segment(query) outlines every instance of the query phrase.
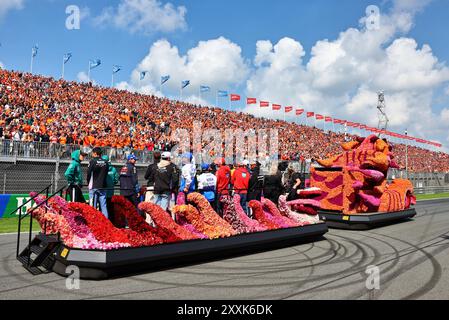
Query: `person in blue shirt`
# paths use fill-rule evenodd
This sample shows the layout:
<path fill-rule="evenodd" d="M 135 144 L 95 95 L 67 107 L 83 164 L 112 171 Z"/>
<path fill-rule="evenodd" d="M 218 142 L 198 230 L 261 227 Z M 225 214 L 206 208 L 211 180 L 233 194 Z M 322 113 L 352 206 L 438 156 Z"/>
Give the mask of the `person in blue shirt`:
<path fill-rule="evenodd" d="M 180 191 L 184 192 L 186 195 L 189 193 L 195 192 L 196 188 L 196 168 L 194 159 L 192 153 L 184 153 L 181 157 L 182 163 L 181 176 Z"/>
<path fill-rule="evenodd" d="M 198 190 L 211 204 L 213 208 L 215 204 L 216 188 L 217 180 L 216 176 L 212 173 L 212 167 L 208 164 L 202 164 L 202 172 L 198 177 L 197 182 L 198 180 Z"/>

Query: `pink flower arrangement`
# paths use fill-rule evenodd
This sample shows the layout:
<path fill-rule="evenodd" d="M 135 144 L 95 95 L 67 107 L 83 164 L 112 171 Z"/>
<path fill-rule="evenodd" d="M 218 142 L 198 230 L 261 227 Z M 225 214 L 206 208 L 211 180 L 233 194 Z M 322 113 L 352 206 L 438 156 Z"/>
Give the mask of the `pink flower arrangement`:
<path fill-rule="evenodd" d="M 226 195 L 227 196 L 221 196 L 223 197 L 219 200 L 223 203 L 223 219 L 229 223 L 232 227 L 239 234 L 249 232 L 249 231 L 247 227 L 243 221 L 239 216 L 236 211 L 233 200 L 232 201 L 231 197 Z"/>
<path fill-rule="evenodd" d="M 292 220 L 287 217 L 282 215 L 279 211 L 275 204 L 270 200 L 266 198 L 262 198 L 262 203 L 264 210 L 269 212 L 273 218 L 273 219 L 277 224 L 282 226 L 286 228 L 289 227 L 295 227 L 299 226 L 299 224 L 293 220 Z"/>
<path fill-rule="evenodd" d="M 231 225 L 220 217 L 213 209 L 210 204 L 204 196 L 198 193 L 190 193 L 187 197 L 188 202 L 193 204 L 198 210 L 200 214 L 200 219 L 210 226 L 216 228 L 220 232 L 221 236 L 225 237 L 235 235 L 238 233 L 231 227 Z M 190 221 L 194 226 L 196 225 Z"/>
<path fill-rule="evenodd" d="M 181 226 L 188 230 L 194 234 L 195 234 L 201 239 L 208 239 L 208 237 L 204 234 L 199 231 L 191 224 L 190 224 L 184 216 L 180 214 L 176 215 L 175 213 L 176 218 L 176 222 Z"/>
<path fill-rule="evenodd" d="M 160 228 L 169 235 L 169 238 L 163 239 L 167 242 L 175 242 L 185 240 L 199 239 L 199 237 L 193 233 L 179 225 L 175 222 L 169 214 L 160 207 L 150 202 L 144 202 L 139 204 L 139 209 L 145 212 L 150 215 L 152 219 L 158 228 Z"/>
<path fill-rule="evenodd" d="M 251 200 L 248 205 L 253 211 L 253 213 L 257 221 L 269 230 L 273 230 L 282 228 L 282 227 L 276 224 L 271 218 L 271 217 L 264 212 L 261 202 L 260 202 L 256 200 Z"/>
<path fill-rule="evenodd" d="M 55 197 L 48 200 L 48 206 L 44 205 L 36 210 L 33 214 L 40 224 L 42 229 L 45 227 L 47 234 L 55 234 L 60 233 L 61 237 L 67 247 L 85 249 L 95 249 L 108 250 L 131 246 L 127 243 L 112 242 L 108 243 L 102 242 L 97 240 L 88 227 L 84 218 L 76 212 L 69 209 L 65 200 L 58 196 Z M 41 204 L 46 200 L 44 196 L 39 196 L 34 199 L 37 204 Z M 30 195 L 34 197 L 35 193 Z M 48 223 L 45 225 L 45 221 Z"/>
<path fill-rule="evenodd" d="M 96 239 L 102 242 L 111 243 L 117 242 L 120 243 L 130 244 L 127 234 L 120 229 L 115 228 L 109 220 L 99 211 L 88 205 L 88 204 L 72 202 L 68 204 L 68 208 L 82 215 L 85 219 L 89 228 L 92 232 Z"/>
<path fill-rule="evenodd" d="M 256 220 L 252 219 L 249 217 L 247 215 L 243 210 L 243 209 L 240 204 L 240 195 L 236 194 L 233 197 L 233 202 L 236 213 L 239 219 L 243 222 L 247 229 L 247 232 L 253 232 L 266 231 L 268 227 L 266 227 L 261 224 Z"/>
<path fill-rule="evenodd" d="M 301 225 L 302 226 L 317 223 L 319 222 L 319 216 L 317 215 L 311 215 L 303 213 L 299 213 L 292 210 L 290 208 L 287 202 L 286 197 L 285 195 L 281 195 L 279 198 L 279 212 L 285 216 L 295 221 Z"/>

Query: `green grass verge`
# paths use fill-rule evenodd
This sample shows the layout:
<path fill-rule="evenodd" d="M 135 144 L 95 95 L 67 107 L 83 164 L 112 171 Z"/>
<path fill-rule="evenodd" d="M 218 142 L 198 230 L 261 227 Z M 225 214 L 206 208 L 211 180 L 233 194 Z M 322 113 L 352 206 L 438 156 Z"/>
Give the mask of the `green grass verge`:
<path fill-rule="evenodd" d="M 420 194 L 416 195 L 417 200 L 421 200 L 436 199 L 445 198 L 449 198 L 449 193 L 440 193 L 438 194 Z"/>
<path fill-rule="evenodd" d="M 0 219 L 0 234 L 3 233 L 12 233 L 17 232 L 19 219 L 17 218 L 4 218 Z M 27 217 L 22 220 L 21 227 L 21 232 L 25 232 L 29 231 L 30 218 L 28 217 Z M 36 220 L 34 220 L 33 223 L 33 231 L 40 231 L 40 227 Z"/>

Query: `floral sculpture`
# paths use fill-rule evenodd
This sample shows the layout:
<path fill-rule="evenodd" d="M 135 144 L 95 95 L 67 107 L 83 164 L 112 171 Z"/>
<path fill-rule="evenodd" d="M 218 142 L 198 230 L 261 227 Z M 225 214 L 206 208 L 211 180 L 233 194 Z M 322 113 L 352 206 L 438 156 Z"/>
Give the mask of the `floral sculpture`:
<path fill-rule="evenodd" d="M 246 215 L 240 204 L 240 196 L 236 193 L 232 198 L 229 196 L 222 196 L 221 202 L 223 203 L 223 217 L 227 222 L 231 224 L 234 229 L 239 233 L 247 233 L 263 231 L 268 229 L 262 225 L 256 220 L 252 219 Z"/>
<path fill-rule="evenodd" d="M 295 227 L 299 226 L 299 223 L 287 217 L 282 215 L 279 210 L 274 203 L 270 200 L 266 198 L 262 198 L 262 201 L 261 201 L 266 212 L 268 212 L 278 224 L 284 227 Z"/>
<path fill-rule="evenodd" d="M 125 217 L 128 223 L 129 228 L 145 238 L 145 245 L 151 245 L 163 243 L 163 239 L 168 239 L 170 235 L 163 230 L 159 228 L 155 228 L 148 224 L 145 220 L 137 211 L 136 207 L 128 200 L 123 196 L 118 196 L 114 195 L 111 200 L 112 206 L 114 213 L 114 217 L 121 216 Z"/>
<path fill-rule="evenodd" d="M 197 208 L 201 216 L 201 219 L 209 225 L 216 227 L 220 231 L 222 236 L 230 236 L 238 234 L 232 227 L 229 223 L 224 220 L 214 211 L 209 202 L 205 197 L 198 193 L 190 193 L 187 197 L 187 201 Z"/>
<path fill-rule="evenodd" d="M 300 212 L 296 211 L 291 208 L 295 201 L 287 202 L 285 194 L 279 197 L 279 212 L 283 215 L 297 222 L 301 226 L 318 223 L 320 221 L 317 212 L 312 212 L 312 214 L 303 212 L 306 210 L 310 210 L 305 206 L 301 207 L 302 211 Z M 319 201 L 313 200 L 308 200 L 307 198 L 306 202 L 315 205 L 319 205 Z M 318 202 L 317 204 L 313 202 Z M 303 203 L 305 202 L 300 202 Z"/>
<path fill-rule="evenodd" d="M 188 240 L 199 239 L 200 237 L 179 225 L 175 222 L 169 214 L 160 207 L 150 202 L 143 202 L 138 205 L 140 210 L 150 215 L 157 227 L 162 229 L 168 234 L 169 234 L 171 239 L 166 242 L 172 242 L 184 240 Z"/>
<path fill-rule="evenodd" d="M 206 236 L 210 239 L 214 239 L 227 236 L 223 230 L 216 226 L 217 225 L 212 224 L 210 220 L 204 220 L 201 214 L 194 206 L 190 205 L 180 205 L 173 208 L 173 212 L 178 219 L 185 219 L 190 224 L 198 231 Z"/>
<path fill-rule="evenodd" d="M 151 217 L 156 227 L 149 224 L 139 214 L 136 208 L 123 196 L 114 196 L 111 200 L 111 209 L 116 217 L 122 220 L 126 220 L 129 228 L 117 228 L 99 211 L 85 203 L 68 203 L 62 198 L 57 196 L 47 199 L 42 195 L 32 194 L 38 207 L 31 210 L 33 218 L 37 220 L 45 234 L 59 234 L 64 244 L 70 248 L 108 250 L 130 247 L 152 246 L 167 243 L 200 239 L 205 240 L 230 237 L 239 234 L 265 231 L 300 226 L 306 224 L 292 212 L 278 209 L 270 200 L 264 199 L 262 203 L 257 201 L 251 201 L 250 206 L 253 210 L 255 219 L 251 219 L 243 212 L 238 195 L 224 197 L 224 218 L 220 217 L 212 208 L 209 203 L 201 194 L 195 193 L 189 194 L 186 200 L 188 204 L 178 205 L 173 208 L 176 220 L 160 207 L 152 203 L 144 202 L 137 207 Z"/>
<path fill-rule="evenodd" d="M 45 205 L 45 196 L 37 196 L 34 200 L 40 207 L 32 211 L 33 218 L 37 220 L 45 234 L 55 234 L 59 233 L 64 243 L 69 247 L 83 249 L 97 249 L 108 250 L 132 246 L 128 243 L 122 242 L 105 242 L 99 241 L 88 227 L 86 219 L 78 213 L 69 209 L 66 201 L 58 196 L 50 199 Z M 36 195 L 35 193 L 30 193 L 32 197 Z"/>
<path fill-rule="evenodd" d="M 254 216 L 258 222 L 268 229 L 269 230 L 273 230 L 282 228 L 282 226 L 278 225 L 274 220 L 273 222 L 272 216 L 268 213 L 264 212 L 262 203 L 256 200 L 251 200 L 248 205 L 252 209 Z"/>
<path fill-rule="evenodd" d="M 346 214 L 353 214 L 371 212 L 387 212 L 408 209 L 415 201 L 412 184 L 407 180 L 398 179 L 389 184 L 386 179 L 388 169 L 398 167 L 394 160 L 394 156 L 388 143 L 375 135 L 371 135 L 366 138 L 342 144 L 343 153 L 327 159 L 316 161 L 324 168 L 311 168 L 311 185 L 322 190 L 322 195 L 317 198 L 320 202 L 323 209 L 340 211 Z"/>
<path fill-rule="evenodd" d="M 97 239 L 103 242 L 113 242 L 126 243 L 132 246 L 141 246 L 145 244 L 142 238 L 138 233 L 131 230 L 119 229 L 113 226 L 113 224 L 99 211 L 87 204 L 74 202 L 68 204 L 68 208 L 73 211 L 77 212 L 83 216 L 87 222 L 88 226 L 96 238 Z"/>

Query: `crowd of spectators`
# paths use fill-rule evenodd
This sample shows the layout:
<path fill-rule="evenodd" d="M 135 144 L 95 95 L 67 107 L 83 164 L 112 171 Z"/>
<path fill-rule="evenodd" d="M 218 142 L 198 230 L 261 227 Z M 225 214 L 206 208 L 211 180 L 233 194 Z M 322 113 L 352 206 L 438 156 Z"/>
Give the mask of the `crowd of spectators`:
<path fill-rule="evenodd" d="M 203 107 L 169 99 L 98 86 L 87 83 L 70 82 L 31 74 L 4 70 L 0 70 L 0 139 L 7 142 L 45 142 L 59 146 L 78 145 L 89 148 L 100 147 L 109 147 L 113 150 L 169 151 L 174 144 L 171 140 L 171 133 L 178 128 L 192 130 L 194 121 L 201 121 L 203 128 L 234 129 L 278 129 L 280 156 L 282 160 L 299 160 L 323 158 L 341 151 L 339 144 L 345 139 L 344 133 L 326 132 L 317 128 L 283 121 L 256 117 L 249 114 L 227 110 L 215 107 Z M 411 172 L 449 172 L 449 155 L 441 152 L 434 152 L 414 146 L 408 146 L 408 165 Z M 400 166 L 405 167 L 405 145 L 398 144 L 393 151 Z"/>

